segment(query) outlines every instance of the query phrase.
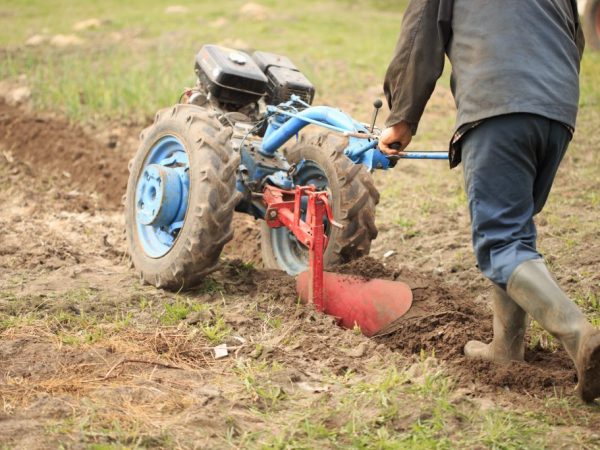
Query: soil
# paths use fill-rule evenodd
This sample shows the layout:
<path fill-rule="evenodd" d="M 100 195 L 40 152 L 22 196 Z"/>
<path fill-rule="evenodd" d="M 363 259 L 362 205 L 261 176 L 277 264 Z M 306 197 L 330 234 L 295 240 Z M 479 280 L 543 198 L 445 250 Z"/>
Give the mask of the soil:
<path fill-rule="evenodd" d="M 406 356 L 426 351 L 447 362 L 462 385 L 474 383 L 526 392 L 536 395 L 572 387 L 576 376 L 568 357 L 562 350 L 552 353 L 542 349 L 528 350 L 525 363 L 517 363 L 501 368 L 489 363 L 468 361 L 463 357 L 462 348 L 467 341 L 473 339 L 487 341 L 491 338 L 491 311 L 483 304 L 476 303 L 469 293 L 436 277 L 404 267 L 391 270 L 383 262 L 370 257 L 365 257 L 334 268 L 336 272 L 355 275 L 365 279 L 380 278 L 403 281 L 413 289 L 413 304 L 408 313 L 381 333 L 377 341 Z M 96 208 L 118 210 L 128 177 L 127 164 L 130 155 L 117 151 L 116 135 L 128 135 L 127 143 L 135 135 L 137 126 L 115 134 L 105 143 L 89 131 L 52 116 L 27 116 L 16 108 L 0 103 L 0 126 L 5 130 L 3 144 L 27 166 L 27 175 L 35 177 L 37 172 L 91 196 L 73 204 L 70 197 L 65 203 L 77 210 L 93 210 L 90 197 L 94 198 Z M 260 270 L 244 271 L 242 262 L 252 262 L 260 267 L 259 223 L 246 215 L 235 214 L 235 238 L 225 249 L 224 256 L 235 258 L 225 265 L 219 278 L 230 294 L 247 295 L 266 293 L 278 299 L 289 299 L 295 296 L 294 280 L 280 272 Z M 47 251 L 36 255 L 26 253 L 18 264 L 31 269 L 41 266 L 52 268 L 63 265 L 51 262 L 54 258 L 67 265 L 80 262 L 84 258 L 83 251 L 74 251 L 67 245 L 53 247 L 51 255 Z M 123 248 L 114 251 L 113 259 L 123 259 Z M 5 248 L 2 253 L 7 254 L 15 247 Z"/>
<path fill-rule="evenodd" d="M 508 391 L 541 398 L 572 390 L 577 379 L 572 364 L 563 350 L 553 352 L 537 347 L 527 351 L 525 362 L 502 367 L 487 363 L 466 360 L 461 349 L 470 338 L 487 341 L 491 338 L 491 316 L 482 282 L 472 276 L 475 268 L 456 266 L 458 283 L 449 283 L 447 273 L 407 259 L 366 257 L 335 268 L 337 272 L 355 275 L 360 278 L 381 278 L 406 282 L 413 290 L 413 305 L 407 314 L 371 340 L 335 326 L 333 319 L 296 304 L 295 280 L 282 272 L 261 269 L 258 222 L 246 216 L 235 214 L 235 239 L 225 247 L 220 270 L 195 291 L 174 295 L 139 285 L 137 274 L 127 266 L 121 200 L 128 178 L 127 164 L 132 155 L 140 126 L 80 127 L 52 115 L 35 115 L 0 102 L 0 188 L 2 192 L 0 223 L 0 314 L 15 320 L 30 313 L 60 318 L 48 329 L 25 326 L 15 333 L 5 332 L 0 341 L 0 394 L 13 408 L 8 415 L 0 412 L 0 435 L 11 436 L 25 448 L 43 435 L 47 420 L 70 417 L 77 403 L 77 414 L 85 414 L 78 399 L 85 397 L 100 409 L 93 414 L 107 415 L 132 402 L 148 414 L 158 401 L 181 426 L 198 427 L 197 446 L 210 443 L 211 436 L 224 435 L 231 425 L 240 429 L 259 426 L 247 415 L 247 408 L 265 409 L 264 399 L 238 393 L 235 402 L 222 395 L 229 385 L 209 377 L 241 370 L 233 359 L 217 361 L 206 355 L 206 343 L 185 340 L 174 325 L 157 331 L 156 315 L 164 314 L 164 304 L 186 301 L 222 309 L 224 320 L 233 331 L 226 343 L 235 349 L 236 361 L 252 360 L 285 364 L 276 384 L 288 394 L 322 382 L 318 368 L 337 376 L 368 373 L 370 358 L 380 357 L 399 366 L 424 351 L 435 354 L 459 385 L 478 395 L 502 395 Z M 73 317 L 101 319 L 112 316 L 134 321 L 136 328 L 117 331 L 100 347 L 89 345 L 71 347 L 56 340 Z M 211 320 L 211 313 L 201 309 L 186 317 L 187 322 Z M 196 393 L 194 406 L 186 409 L 183 391 Z M 382 226 L 385 246 L 395 231 Z M 431 219 L 433 229 L 456 226 Z M 132 409 L 120 418 L 125 422 L 140 411 Z M 456 251 L 456 246 L 434 244 L 446 252 Z M 228 422 L 216 419 L 227 411 Z"/>
<path fill-rule="evenodd" d="M 116 134 L 112 133 L 104 143 L 80 127 L 72 125 L 66 120 L 52 115 L 21 115 L 17 109 L 0 102 L 0 129 L 2 129 L 2 144 L 5 149 L 18 155 L 18 159 L 32 168 L 31 177 L 38 178 L 40 168 L 43 174 L 52 174 L 58 184 L 80 190 L 93 197 L 98 196 L 97 206 L 102 207 L 118 208 L 126 186 L 128 174 L 127 163 L 128 152 L 124 155 Z M 77 203 L 76 209 L 87 210 L 92 207 L 90 198 Z"/>
<path fill-rule="evenodd" d="M 568 356 L 562 349 L 553 352 L 537 347 L 526 351 L 525 362 L 515 362 L 507 366 L 500 366 L 488 362 L 467 360 L 463 353 L 464 344 L 470 340 L 490 341 L 492 336 L 491 323 L 491 310 L 484 304 L 476 303 L 465 290 L 445 282 L 438 277 L 434 278 L 405 267 L 398 270 L 390 270 L 381 262 L 368 256 L 336 268 L 341 273 L 357 275 L 366 279 L 379 278 L 406 282 L 413 290 L 413 303 L 409 311 L 386 329 L 381 331 L 375 340 L 384 344 L 392 350 L 407 356 L 426 351 L 445 361 L 461 387 L 475 387 L 476 391 L 484 392 L 490 388 L 501 388 L 534 396 L 543 396 L 558 391 L 569 392 L 576 383 L 576 372 Z"/>

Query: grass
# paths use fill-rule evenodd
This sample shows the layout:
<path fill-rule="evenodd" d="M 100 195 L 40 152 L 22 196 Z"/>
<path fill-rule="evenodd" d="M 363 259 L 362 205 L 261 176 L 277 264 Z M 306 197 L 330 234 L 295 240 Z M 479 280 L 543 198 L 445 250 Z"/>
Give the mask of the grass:
<path fill-rule="evenodd" d="M 529 405 L 481 407 L 469 394 L 461 394 L 454 381 L 431 355 L 424 354 L 412 362 L 376 357 L 358 372 L 344 366 L 334 345 L 318 358 L 297 351 L 301 330 L 271 299 L 257 298 L 255 307 L 243 310 L 253 321 L 240 333 L 251 350 L 239 357 L 233 352 L 216 367 L 210 349 L 240 330 L 229 325 L 228 314 L 236 305 L 221 282 L 209 277 L 201 287 L 187 296 L 155 293 L 143 287 L 116 299 L 112 310 L 91 311 L 81 307 L 103 302 L 103 293 L 88 287 L 42 297 L 20 298 L 12 287 L 0 290 L 0 335 L 5 342 L 20 339 L 48 339 L 70 355 L 103 355 L 99 366 L 79 366 L 63 362 L 60 384 L 24 377 L 3 377 L 0 389 L 5 413 L 14 413 L 16 405 L 45 396 L 64 396 L 74 389 L 79 400 L 77 414 L 48 425 L 47 436 L 79 439 L 90 448 L 166 448 L 199 445 L 211 431 L 210 444 L 217 447 L 281 449 L 296 448 L 400 449 L 405 448 L 538 448 L 574 445 L 592 449 L 598 441 L 580 428 L 597 425 L 597 410 L 583 408 L 572 398 L 557 396 Z M 68 0 L 5 0 L 0 7 L 0 78 L 18 79 L 24 75 L 38 109 L 62 112 L 75 121 L 146 121 L 156 110 L 175 102 L 183 87 L 194 83 L 193 57 L 203 43 L 241 44 L 288 55 L 317 86 L 317 101 L 341 105 L 367 119 L 395 42 L 405 1 L 384 0 L 279 2 L 262 0 L 276 19 L 265 21 L 243 19 L 238 12 L 244 0 L 212 2 L 177 1 L 190 9 L 185 15 L 165 15 L 166 2 L 149 0 L 87 2 Z M 600 105 L 600 53 L 587 52 L 582 64 L 580 124 L 557 189 L 544 215 L 549 223 L 543 229 L 541 246 L 551 257 L 556 269 L 577 263 L 578 252 L 597 239 L 598 173 L 597 133 Z M 438 235 L 466 226 L 466 200 L 459 171 L 447 173 L 446 167 L 415 163 L 377 177 L 382 196 L 379 220 L 420 250 L 398 252 L 405 259 L 440 245 L 438 236 L 423 232 L 434 219 L 453 219 Z M 444 148 L 453 123 L 447 70 L 414 144 L 415 148 Z M 583 285 L 568 286 L 573 297 L 596 325 L 600 325 L 600 308 L 593 264 L 579 278 Z M 76 33 L 85 42 L 79 47 L 59 49 L 50 46 L 22 47 L 28 36 Z M 102 379 L 119 360 L 110 360 L 112 353 L 184 367 L 181 378 L 157 366 L 116 366 L 108 380 Z M 473 263 L 468 246 L 455 250 L 446 264 L 466 272 Z M 314 391 L 293 381 L 293 362 L 314 361 L 302 375 Z M 109 21 L 98 29 L 74 32 L 75 22 L 92 17 Z M 250 262 L 235 267 L 240 278 L 251 277 L 254 266 Z M 533 335 L 550 347 L 557 345 L 534 324 Z M 295 311 L 301 323 L 315 321 L 305 310 Z M 310 339 L 327 341 L 328 336 L 318 330 Z M 289 332 L 274 349 L 270 339 Z M 219 298 L 218 305 L 205 303 L 206 296 Z M 568 186 L 585 187 L 573 194 Z M 591 212 L 579 219 L 579 211 Z M 432 261 L 431 252 L 421 258 Z"/>
<path fill-rule="evenodd" d="M 10 1 L 4 3 L 0 30 L 0 48 L 4 48 L 4 61 L 0 68 L 0 78 L 16 78 L 24 74 L 33 90 L 37 107 L 62 111 L 77 120 L 93 120 L 99 117 L 143 121 L 158 109 L 175 102 L 185 86 L 194 84 L 193 62 L 195 54 L 203 43 L 234 43 L 242 38 L 246 46 L 290 55 L 315 83 L 319 92 L 329 99 L 366 89 L 380 83 L 399 28 L 401 9 L 396 5 L 365 1 L 348 3 L 342 8 L 334 1 L 318 2 L 314 0 L 298 3 L 265 2 L 276 19 L 267 21 L 246 19 L 238 13 L 243 1 L 229 0 L 222 2 L 179 2 L 190 10 L 186 15 L 165 14 L 165 4 L 158 1 L 149 2 L 138 0 L 126 3 L 110 0 L 101 3 L 77 2 L 62 0 L 50 3 L 39 0 L 33 0 L 24 5 L 20 2 Z M 56 50 L 46 45 L 24 52 L 16 50 L 30 36 L 41 32 L 49 35 L 77 33 L 85 42 L 81 47 Z M 99 29 L 76 33 L 72 28 L 76 22 L 92 17 L 109 21 Z M 307 33 L 314 45 L 306 47 L 305 40 Z M 361 9 L 365 15 L 362 20 L 356 20 Z M 216 19 L 222 19 L 221 26 L 214 26 Z M 372 7 L 373 3 L 384 6 L 379 10 Z M 69 10 L 69 14 L 59 14 L 63 10 Z M 344 70 L 344 78 L 337 75 Z"/>
<path fill-rule="evenodd" d="M 224 317 L 219 317 L 215 320 L 201 325 L 200 328 L 205 337 L 213 344 L 218 344 L 222 342 L 231 332 L 231 328 L 226 323 Z"/>
<path fill-rule="evenodd" d="M 283 388 L 279 384 L 272 382 L 271 377 L 284 369 L 283 366 L 275 362 L 270 364 L 264 361 L 255 362 L 253 361 L 239 361 L 235 368 L 236 373 L 240 379 L 246 391 L 251 394 L 253 402 L 259 411 L 272 411 L 286 398 L 286 394 Z"/>
<path fill-rule="evenodd" d="M 577 305 L 586 313 L 589 319 L 594 326 L 600 328 L 600 295 L 596 292 L 590 290 L 583 292 L 579 292 L 574 296 L 574 300 Z"/>
<path fill-rule="evenodd" d="M 164 312 L 159 316 L 159 321 L 162 325 L 169 326 L 176 326 L 181 327 L 186 319 L 189 320 L 194 312 L 199 317 L 192 322 L 199 323 L 198 327 L 205 338 L 212 344 L 219 344 L 232 332 L 231 327 L 227 325 L 224 318 L 219 313 L 218 308 L 212 308 L 208 305 L 196 301 L 190 298 L 182 299 L 177 296 L 174 303 L 164 303 Z"/>
<path fill-rule="evenodd" d="M 160 322 L 164 325 L 176 325 L 181 321 L 187 318 L 191 312 L 199 312 L 206 309 L 204 305 L 198 303 L 194 303 L 190 298 L 184 299 L 177 298 L 172 304 L 166 303 L 164 305 L 164 311 L 160 318 Z"/>
<path fill-rule="evenodd" d="M 74 429 L 87 445 L 123 448 L 169 448 L 193 430 L 194 425 L 184 419 L 195 410 L 184 406 L 198 404 L 198 393 L 217 384 L 225 397 L 242 403 L 246 426 L 239 428 L 239 416 L 219 415 L 225 426 L 220 434 L 223 444 L 238 448 L 286 449 L 291 448 L 385 449 L 516 448 L 544 448 L 551 445 L 547 435 L 553 427 L 585 425 L 586 412 L 578 405 L 562 397 L 546 400 L 548 411 L 540 410 L 535 413 L 496 406 L 483 409 L 467 395 L 456 390 L 455 383 L 435 356 L 424 352 L 410 362 L 373 356 L 368 370 L 335 372 L 315 368 L 306 386 L 298 385 L 294 368 L 273 357 L 286 347 L 272 348 L 267 353 L 261 350 L 239 358 L 230 355 L 230 363 L 216 379 L 213 368 L 205 372 L 187 372 L 186 376 L 171 380 L 164 372 L 143 371 L 138 367 L 128 371 L 109 360 L 101 364 L 59 365 L 62 375 L 59 382 L 53 379 L 34 380 L 4 378 L 4 411 L 11 414 L 32 395 L 63 395 L 74 390 L 82 397 L 76 415 L 46 424 L 47 436 L 72 439 Z M 68 345 L 70 354 L 94 354 L 107 346 L 130 358 L 158 360 L 181 367 L 201 362 L 204 350 L 221 341 L 231 331 L 225 318 L 219 315 L 196 326 L 182 323 L 182 315 L 204 310 L 196 306 L 195 297 L 185 298 L 174 294 L 167 309 L 179 322 L 167 325 L 156 319 L 160 327 L 151 329 L 131 323 L 131 315 L 116 314 L 93 317 L 60 311 L 44 318 L 18 324 L 3 333 L 2 340 L 45 333 Z M 591 448 L 593 442 L 588 435 L 576 433 L 574 437 L 585 448 Z M 101 381 L 108 372 L 118 376 L 114 386 Z M 249 316 L 267 325 L 263 311 L 256 311 Z M 291 332 L 290 343 L 299 339 L 301 331 Z M 594 297 L 586 294 L 581 301 L 593 305 Z M 262 333 L 244 336 L 257 343 Z M 267 335 L 258 346 L 265 347 L 271 338 Z"/>
<path fill-rule="evenodd" d="M 468 400 L 458 401 L 452 397 L 452 380 L 447 377 L 442 368 L 432 365 L 433 359 L 425 355 L 416 364 L 418 371 L 400 372 L 394 367 L 369 380 L 350 379 L 345 381 L 345 395 L 340 399 L 329 399 L 325 396 L 312 401 L 311 408 L 296 412 L 296 420 L 285 424 L 279 434 L 268 437 L 263 433 L 248 433 L 237 441 L 237 445 L 268 449 L 307 448 L 370 449 L 430 449 L 471 448 L 478 447 L 499 449 L 542 448 L 548 445 L 545 435 L 548 427 L 543 421 L 495 408 L 484 411 L 470 404 Z M 245 381 L 254 392 L 256 379 L 245 377 Z M 276 413 L 271 412 L 271 420 L 277 421 Z M 414 405 L 409 410 L 405 405 Z"/>

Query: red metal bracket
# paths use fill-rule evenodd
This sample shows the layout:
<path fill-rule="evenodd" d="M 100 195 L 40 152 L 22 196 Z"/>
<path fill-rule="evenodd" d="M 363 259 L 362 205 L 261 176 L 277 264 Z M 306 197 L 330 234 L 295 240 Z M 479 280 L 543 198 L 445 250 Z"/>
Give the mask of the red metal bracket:
<path fill-rule="evenodd" d="M 327 192 L 319 191 L 313 186 L 297 186 L 294 191 L 289 191 L 268 185 L 263 191 L 263 199 L 267 207 L 265 219 L 270 228 L 285 227 L 291 231 L 299 241 L 309 249 L 309 302 L 313 303 L 318 311 L 324 312 L 323 285 L 323 256 L 327 243 L 324 227 L 323 218 L 326 215 L 331 225 L 341 228 L 341 225 L 335 222 L 329 201 Z M 307 197 L 307 208 L 304 221 L 301 217 L 301 203 L 302 197 Z"/>

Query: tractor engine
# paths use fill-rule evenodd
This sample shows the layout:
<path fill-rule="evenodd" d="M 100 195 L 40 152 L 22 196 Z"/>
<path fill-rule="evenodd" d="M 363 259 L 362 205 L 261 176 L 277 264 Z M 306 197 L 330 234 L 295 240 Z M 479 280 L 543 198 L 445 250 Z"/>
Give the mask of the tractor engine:
<path fill-rule="evenodd" d="M 295 94 L 308 104 L 311 104 L 316 90 L 312 84 L 287 57 L 265 52 L 257 51 L 251 54 L 215 45 L 204 45 L 196 56 L 195 67 L 198 84 L 187 102 L 203 105 L 209 102 L 214 107 L 226 113 L 237 112 L 244 114 L 252 121 L 257 120 L 267 105 L 277 105 L 290 99 L 291 95 Z"/>

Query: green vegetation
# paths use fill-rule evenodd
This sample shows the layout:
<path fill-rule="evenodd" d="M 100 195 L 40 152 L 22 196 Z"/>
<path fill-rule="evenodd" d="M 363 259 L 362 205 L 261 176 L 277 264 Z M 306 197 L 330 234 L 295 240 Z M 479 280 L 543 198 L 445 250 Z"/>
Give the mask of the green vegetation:
<path fill-rule="evenodd" d="M 252 306 L 235 310 L 237 298 L 225 295 L 225 284 L 208 277 L 202 286 L 185 296 L 154 291 L 138 285 L 104 304 L 104 293 L 86 287 L 43 296 L 18 296 L 12 285 L 0 289 L 0 334 L 8 339 L 29 339 L 37 333 L 72 352 L 108 347 L 106 366 L 87 368 L 77 417 L 62 418 L 45 430 L 50 437 L 78 435 L 92 449 L 186 447 L 188 434 L 209 428 L 211 415 L 216 415 L 228 431 L 215 430 L 214 448 L 344 448 L 353 449 L 484 448 L 503 449 L 561 447 L 595 448 L 600 442 L 583 427 L 597 431 L 598 407 L 583 408 L 575 398 L 559 396 L 518 404 L 486 404 L 462 388 L 430 354 L 413 361 L 383 359 L 370 350 L 369 371 L 355 372 L 347 368 L 334 346 L 327 347 L 330 354 L 303 354 L 300 322 L 314 322 L 303 309 L 281 311 L 281 299 L 251 298 Z M 399 30 L 404 0 L 307 0 L 302 2 L 260 1 L 273 14 L 270 20 L 251 20 L 239 15 L 243 0 L 214 2 L 183 0 L 175 2 L 189 9 L 185 14 L 165 14 L 168 3 L 157 1 L 4 0 L 0 6 L 0 76 L 30 85 L 36 108 L 62 112 L 75 121 L 109 120 L 146 122 L 157 110 L 176 101 L 184 87 L 194 84 L 193 57 L 202 44 L 210 42 L 263 49 L 288 55 L 317 86 L 317 101 L 341 106 L 368 118 L 371 98 L 380 94 L 379 88 Z M 446 166 L 413 164 L 408 178 L 402 168 L 377 176 L 382 198 L 377 220 L 394 230 L 393 239 L 405 240 L 398 258 L 425 265 L 431 261 L 450 271 L 464 271 L 469 278 L 476 272 L 467 233 L 456 239 L 442 263 L 442 256 L 426 249 L 450 247 L 439 238 L 451 229 L 466 229 L 466 200 L 459 171 L 448 172 Z M 600 204 L 599 185 L 600 53 L 587 52 L 582 64 L 581 109 L 578 131 L 548 207 L 540 217 L 541 247 L 558 274 L 567 265 L 577 266 L 580 251 L 597 238 L 597 209 Z M 156 382 L 157 365 L 148 364 L 148 373 L 136 367 L 122 373 L 143 375 L 140 406 L 127 397 L 105 398 L 101 391 L 123 367 L 111 359 L 117 337 L 120 346 L 132 346 L 131 355 L 169 363 Z M 446 69 L 439 92 L 415 141 L 415 148 L 445 148 L 453 122 Z M 600 301 L 594 265 L 588 261 L 566 286 L 597 327 L 600 323 Z M 9 387 L 0 386 L 6 415 L 25 394 L 64 394 L 73 385 L 32 389 L 18 376 Z M 77 34 L 82 44 L 58 49 L 48 44 L 25 48 L 25 40 L 34 35 Z M 237 336 L 238 328 L 245 330 L 244 338 L 216 368 L 211 347 Z M 311 367 L 310 373 L 302 374 L 303 385 L 294 381 L 293 358 L 328 359 L 328 365 Z M 558 343 L 533 323 L 531 345 L 555 349 Z M 74 23 L 94 17 L 105 22 L 97 28 L 74 32 Z M 249 262 L 232 268 L 239 278 L 251 278 L 255 267 Z M 0 187 L 4 187 L 7 172 L 0 151 Z M 188 369 L 181 381 L 168 378 L 181 366 Z M 188 422 L 189 405 L 199 408 L 198 417 Z M 123 380 L 132 393 L 138 388 L 133 377 Z M 242 426 L 229 416 L 243 408 Z M 328 336 L 320 329 L 310 339 L 327 341 Z M 236 326 L 241 310 L 250 324 Z M 439 214 L 449 208 L 453 222 Z M 221 401 L 224 410 L 209 409 Z M 211 383 L 217 393 L 204 392 Z M 358 339 L 358 328 L 350 336 Z"/>
<path fill-rule="evenodd" d="M 203 42 L 262 49 L 289 55 L 316 85 L 320 95 L 330 100 L 380 84 L 399 29 L 401 10 L 397 2 L 379 1 L 347 2 L 341 9 L 339 2 L 310 0 L 303 2 L 264 2 L 270 9 L 273 19 L 265 21 L 242 17 L 239 11 L 244 2 L 239 0 L 227 0 L 220 2 L 178 2 L 189 10 L 184 14 L 165 14 L 165 2 L 131 1 L 75 2 L 71 0 L 46 1 L 33 0 L 26 3 L 10 0 L 1 6 L 0 46 L 4 61 L 0 68 L 0 78 L 25 76 L 33 88 L 36 104 L 42 108 L 63 111 L 76 120 L 93 120 L 97 117 L 142 120 L 152 116 L 157 109 L 176 102 L 184 87 L 194 85 L 193 59 Z M 47 43 L 24 52 L 18 49 L 31 35 L 75 34 L 84 42 L 80 45 L 56 50 Z M 73 24 L 91 17 L 106 21 L 100 28 L 74 32 Z M 384 9 L 373 9 L 373 4 Z"/>
<path fill-rule="evenodd" d="M 218 344 L 222 342 L 224 338 L 228 336 L 231 332 L 231 328 L 226 324 L 223 317 L 217 317 L 215 321 L 211 320 L 209 323 L 205 323 L 200 326 L 200 328 L 205 337 L 213 344 Z"/>
<path fill-rule="evenodd" d="M 272 411 L 286 396 L 284 389 L 279 384 L 275 383 L 271 380 L 272 376 L 282 371 L 284 367 L 276 362 L 269 364 L 263 361 L 259 362 L 245 361 L 247 362 L 238 362 L 235 368 L 236 373 L 240 379 L 246 391 L 251 394 L 258 410 L 265 410 Z"/>
<path fill-rule="evenodd" d="M 278 418 L 276 412 L 267 409 L 269 419 L 280 425 L 281 431 L 271 437 L 262 433 L 248 433 L 234 444 L 269 449 L 300 448 L 378 449 L 440 449 L 484 447 L 482 448 L 545 448 L 549 443 L 546 436 L 548 425 L 543 421 L 494 407 L 484 410 L 475 407 L 468 398 L 454 395 L 453 381 L 445 375 L 443 368 L 437 366 L 434 359 L 424 354 L 420 360 L 403 372 L 399 372 L 394 368 L 379 374 L 375 379 L 361 380 L 354 377 L 336 381 L 344 385 L 345 396 L 328 400 L 325 396 L 313 401 L 310 408 L 297 410 L 293 421 L 286 416 L 285 422 Z M 273 408 L 277 403 L 280 393 L 269 384 L 268 366 L 263 365 L 253 369 L 246 367 L 239 369 L 246 387 Z M 274 376 L 281 368 L 270 369 L 270 376 Z M 298 397 L 291 396 L 293 402 Z"/>
<path fill-rule="evenodd" d="M 164 303 L 164 313 L 161 315 L 160 320 L 163 325 L 176 325 L 181 321 L 187 318 L 190 313 L 202 311 L 206 309 L 205 305 L 195 302 L 188 298 L 184 299 L 176 298 L 175 302 L 171 303 Z"/>

